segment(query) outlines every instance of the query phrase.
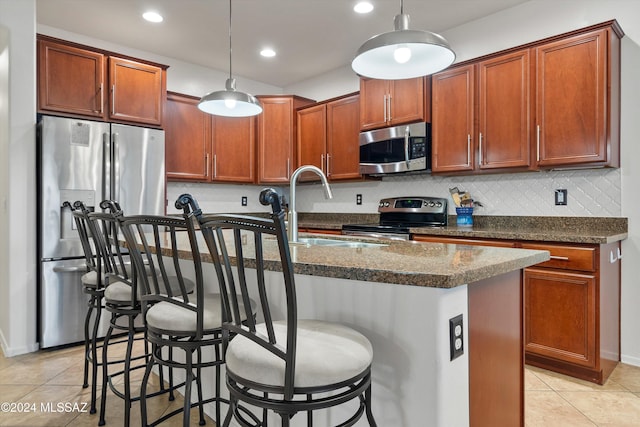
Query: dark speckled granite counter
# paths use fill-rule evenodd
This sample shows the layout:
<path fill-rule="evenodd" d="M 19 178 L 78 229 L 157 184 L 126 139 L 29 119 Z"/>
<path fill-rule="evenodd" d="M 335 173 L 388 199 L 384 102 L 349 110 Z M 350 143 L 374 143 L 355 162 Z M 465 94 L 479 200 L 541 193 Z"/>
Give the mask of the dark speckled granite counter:
<path fill-rule="evenodd" d="M 290 245 L 292 260 L 297 274 L 403 285 L 443 288 L 450 288 L 494 277 L 548 260 L 550 252 L 544 251 L 473 246 L 448 244 L 394 241 L 375 241 L 382 246 L 360 248 L 296 244 Z M 277 264 L 267 262 L 278 258 L 277 242 L 273 239 L 266 239 L 264 244 L 266 265 L 266 270 L 274 270 L 278 268 Z M 191 257 L 187 238 L 184 234 L 184 242 L 180 242 L 181 257 L 187 258 Z M 253 252 L 253 245 L 250 238 L 243 251 L 251 259 Z M 203 261 L 211 262 L 210 254 L 203 254 Z M 363 239 L 337 236 L 346 240 L 362 241 Z M 251 260 L 247 260 L 247 265 L 251 266 Z"/>
<path fill-rule="evenodd" d="M 474 215 L 474 227 L 456 227 L 456 216 L 449 216 L 449 227 L 418 227 L 410 229 L 411 233 L 438 236 L 515 240 L 556 242 L 575 243 L 605 244 L 627 239 L 628 218 L 576 217 L 558 217 L 486 216 Z M 378 219 L 378 214 L 321 214 L 299 213 L 299 227 L 304 228 L 339 230 L 344 223 L 376 223 Z"/>

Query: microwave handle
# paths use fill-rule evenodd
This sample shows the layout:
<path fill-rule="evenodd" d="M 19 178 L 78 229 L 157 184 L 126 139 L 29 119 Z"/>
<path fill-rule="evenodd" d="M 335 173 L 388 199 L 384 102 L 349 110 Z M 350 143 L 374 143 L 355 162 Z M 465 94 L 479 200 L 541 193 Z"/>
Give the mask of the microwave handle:
<path fill-rule="evenodd" d="M 404 148 L 405 154 L 405 161 L 408 168 L 410 162 L 409 155 L 409 148 L 410 132 L 410 128 L 408 125 L 405 130 Z"/>

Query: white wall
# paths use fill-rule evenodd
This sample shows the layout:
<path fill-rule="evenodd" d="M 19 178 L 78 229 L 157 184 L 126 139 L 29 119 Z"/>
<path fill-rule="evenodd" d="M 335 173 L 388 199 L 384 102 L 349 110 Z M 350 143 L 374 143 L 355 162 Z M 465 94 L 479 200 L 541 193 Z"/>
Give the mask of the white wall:
<path fill-rule="evenodd" d="M 35 166 L 35 0 L 0 0 L 0 27 L 4 28 L 0 43 L 0 73 L 0 122 L 1 126 L 0 139 L 3 175 L 0 179 L 0 216 L 3 221 L 2 248 L 0 251 L 2 271 L 0 275 L 0 310 L 4 313 L 0 318 L 0 345 L 7 356 L 36 350 L 36 285 Z M 6 91 L 7 80 L 10 87 Z"/>

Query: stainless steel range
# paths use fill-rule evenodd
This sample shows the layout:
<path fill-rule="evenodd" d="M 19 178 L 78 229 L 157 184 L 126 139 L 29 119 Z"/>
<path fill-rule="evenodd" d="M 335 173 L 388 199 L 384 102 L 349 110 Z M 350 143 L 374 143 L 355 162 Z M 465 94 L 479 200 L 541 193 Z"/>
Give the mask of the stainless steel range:
<path fill-rule="evenodd" d="M 342 234 L 406 240 L 410 237 L 409 228 L 414 227 L 442 227 L 447 225 L 448 212 L 447 199 L 424 196 L 416 197 L 399 197 L 382 199 L 379 204 L 378 211 L 380 215 L 379 222 L 370 224 L 346 224 L 342 226 Z"/>

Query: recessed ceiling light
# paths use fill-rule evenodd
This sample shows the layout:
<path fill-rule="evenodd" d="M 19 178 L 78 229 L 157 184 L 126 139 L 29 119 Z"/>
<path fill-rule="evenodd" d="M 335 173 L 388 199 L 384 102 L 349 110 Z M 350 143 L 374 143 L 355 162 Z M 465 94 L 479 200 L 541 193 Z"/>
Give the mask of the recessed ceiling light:
<path fill-rule="evenodd" d="M 142 14 L 143 18 L 149 22 L 158 23 L 163 21 L 163 17 L 158 13 L 153 11 L 149 11 Z"/>
<path fill-rule="evenodd" d="M 277 54 L 276 53 L 273 49 L 269 48 L 265 48 L 259 53 L 264 57 L 273 57 Z"/>
<path fill-rule="evenodd" d="M 367 1 L 360 1 L 362 2 L 358 2 L 354 7 L 355 12 L 363 14 L 371 12 L 374 9 L 373 4 Z"/>

